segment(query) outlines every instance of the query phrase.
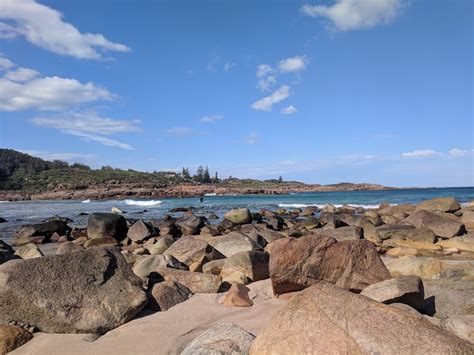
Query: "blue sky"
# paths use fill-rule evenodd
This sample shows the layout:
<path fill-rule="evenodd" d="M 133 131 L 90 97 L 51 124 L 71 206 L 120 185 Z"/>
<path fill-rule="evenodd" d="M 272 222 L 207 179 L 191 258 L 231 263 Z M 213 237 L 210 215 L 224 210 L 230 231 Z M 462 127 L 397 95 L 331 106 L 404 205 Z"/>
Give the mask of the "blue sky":
<path fill-rule="evenodd" d="M 94 167 L 106 165 L 150 171 L 207 165 L 222 176 L 295 179 L 313 183 L 369 182 L 395 186 L 474 186 L 473 136 L 473 3 L 469 0 L 444 0 L 214 1 L 105 1 L 0 0 L 0 146 L 24 151 L 45 158 L 84 162 Z"/>

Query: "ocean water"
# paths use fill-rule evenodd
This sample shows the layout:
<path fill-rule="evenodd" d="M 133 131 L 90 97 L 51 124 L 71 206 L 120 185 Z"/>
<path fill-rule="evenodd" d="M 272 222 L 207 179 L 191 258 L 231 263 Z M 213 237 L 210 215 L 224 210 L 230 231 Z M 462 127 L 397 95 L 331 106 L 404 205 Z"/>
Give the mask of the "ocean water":
<path fill-rule="evenodd" d="M 71 226 L 86 226 L 88 214 L 95 212 L 110 212 L 115 207 L 125 212 L 124 217 L 137 219 L 141 218 L 145 219 L 160 218 L 169 213 L 170 209 L 178 207 L 194 207 L 197 214 L 206 216 L 213 212 L 221 217 L 229 208 L 247 207 L 254 212 L 263 208 L 274 209 L 281 207 L 289 209 L 310 206 L 317 206 L 321 207 L 327 204 L 341 205 L 346 204 L 368 208 L 376 208 L 381 202 L 388 202 L 392 204 L 415 203 L 434 198 L 452 196 L 462 203 L 474 200 L 474 187 L 463 187 L 459 188 L 440 188 L 370 191 L 334 192 L 300 193 L 281 195 L 245 195 L 205 196 L 202 204 L 198 198 L 142 199 L 107 200 L 97 201 L 93 200 L 77 201 L 72 200 L 60 201 L 44 201 L 0 202 L 0 216 L 9 222 L 0 224 L 0 238 L 8 240 L 20 225 L 39 222 L 55 215 L 72 219 Z"/>

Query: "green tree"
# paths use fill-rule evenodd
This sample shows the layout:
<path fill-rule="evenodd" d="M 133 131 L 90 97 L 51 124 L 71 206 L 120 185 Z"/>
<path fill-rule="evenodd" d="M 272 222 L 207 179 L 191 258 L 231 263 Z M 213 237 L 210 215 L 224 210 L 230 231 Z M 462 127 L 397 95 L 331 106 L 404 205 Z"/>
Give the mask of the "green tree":
<path fill-rule="evenodd" d="M 200 165 L 197 169 L 196 173 L 193 178 L 195 181 L 199 182 L 203 182 L 204 176 L 204 168 L 201 166 Z"/>
<path fill-rule="evenodd" d="M 203 174 L 202 182 L 206 183 L 210 183 L 211 181 L 211 180 L 208 167 L 206 165 L 206 167 Z"/>
<path fill-rule="evenodd" d="M 186 167 L 183 167 L 182 170 L 182 174 L 183 178 L 188 179 L 192 178 L 191 177 L 189 171 L 190 170 Z"/>
<path fill-rule="evenodd" d="M 281 183 L 283 182 L 282 176 L 279 176 L 278 182 Z"/>

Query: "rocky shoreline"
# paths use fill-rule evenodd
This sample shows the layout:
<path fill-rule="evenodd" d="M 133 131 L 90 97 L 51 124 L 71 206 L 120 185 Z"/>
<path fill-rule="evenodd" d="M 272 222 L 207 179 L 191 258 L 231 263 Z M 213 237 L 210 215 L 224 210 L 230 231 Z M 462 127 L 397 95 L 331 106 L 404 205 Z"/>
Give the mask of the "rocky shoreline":
<path fill-rule="evenodd" d="M 127 218 L 119 213 L 92 213 L 85 228 L 70 228 L 68 219 L 56 218 L 19 228 L 10 244 L 0 241 L 0 353 L 30 354 L 101 353 L 239 354 L 350 353 L 474 354 L 474 202 L 462 207 L 454 198 L 438 198 L 415 205 L 407 204 L 392 206 L 385 204 L 369 210 L 349 206 L 299 209 L 251 212 L 246 208 L 229 210 L 220 221 L 213 215 L 196 215 L 192 209 L 184 209 L 158 220 L 138 220 Z"/>
<path fill-rule="evenodd" d="M 30 191 L 0 190 L 0 201 L 45 200 L 81 200 L 90 199 L 98 200 L 115 199 L 121 199 L 133 197 L 140 198 L 173 198 L 196 197 L 207 194 L 226 195 L 231 195 L 264 194 L 275 195 L 304 192 L 362 191 L 387 190 L 395 188 L 386 187 L 381 185 L 361 183 L 359 184 L 345 183 L 333 185 L 306 184 L 300 183 L 284 183 L 280 186 L 264 187 L 223 187 L 219 185 L 205 184 L 187 183 L 163 187 L 154 185 L 140 184 L 122 184 L 113 184 L 90 186 L 79 189 L 76 187 L 72 189 L 57 189 L 41 191 Z"/>

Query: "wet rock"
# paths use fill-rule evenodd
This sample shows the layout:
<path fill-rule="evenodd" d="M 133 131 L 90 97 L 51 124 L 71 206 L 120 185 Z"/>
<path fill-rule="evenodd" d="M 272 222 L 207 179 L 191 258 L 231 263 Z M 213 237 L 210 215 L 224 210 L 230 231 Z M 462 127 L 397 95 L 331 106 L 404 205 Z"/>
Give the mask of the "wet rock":
<path fill-rule="evenodd" d="M 252 216 L 250 212 L 247 208 L 240 208 L 238 209 L 233 209 L 224 214 L 224 219 L 225 219 L 233 223 L 234 224 L 244 224 L 251 223 L 252 221 Z"/>
<path fill-rule="evenodd" d="M 404 311 L 374 301 L 366 297 L 349 292 L 330 284 L 321 282 L 296 295 L 276 313 L 265 328 L 260 332 L 252 345 L 250 354 L 357 354 L 373 353 L 386 354 L 447 354 L 472 353 L 474 349 L 473 345 L 435 326 L 423 319 L 415 317 Z"/>
<path fill-rule="evenodd" d="M 43 254 L 36 244 L 32 243 L 31 243 L 23 245 L 16 250 L 15 255 L 20 257 L 23 259 L 27 259 L 38 258 L 44 256 Z"/>
<path fill-rule="evenodd" d="M 149 298 L 148 307 L 153 310 L 158 311 L 165 311 L 174 306 L 187 300 L 192 296 L 192 292 L 183 285 L 177 282 L 173 281 L 164 281 L 159 283 L 154 284 L 149 294 Z"/>
<path fill-rule="evenodd" d="M 9 222 L 7 220 L 1 217 L 0 218 L 0 223 L 4 223 Z"/>
<path fill-rule="evenodd" d="M 248 354 L 251 345 L 256 336 L 249 333 L 235 324 L 227 323 L 215 325 L 203 331 L 188 344 L 180 353 L 182 355 L 209 354 Z"/>
<path fill-rule="evenodd" d="M 425 228 L 433 231 L 435 235 L 445 239 L 454 237 L 465 233 L 465 228 L 463 224 L 458 221 L 454 220 L 443 215 L 440 215 L 430 211 L 422 210 L 417 210 L 404 220 L 403 219 L 403 223 L 413 224 L 416 228 L 422 229 Z"/>
<path fill-rule="evenodd" d="M 88 222 L 87 233 L 90 239 L 91 238 L 112 237 L 118 241 L 122 241 L 127 235 L 128 228 L 127 227 L 127 223 L 124 217 L 120 215 L 111 213 L 94 213 L 89 216 Z"/>
<path fill-rule="evenodd" d="M 0 354 L 5 354 L 10 352 L 26 343 L 33 338 L 33 334 L 26 330 L 17 326 L 4 324 L 0 326 Z"/>
<path fill-rule="evenodd" d="M 223 299 L 223 303 L 222 304 L 226 307 L 250 307 L 253 305 L 253 301 L 250 299 L 249 294 L 250 289 L 242 284 L 232 284 L 229 290 L 226 294 Z"/>
<path fill-rule="evenodd" d="M 348 290 L 360 291 L 369 285 L 391 278 L 390 274 L 384 265 L 372 243 L 364 240 L 338 242 L 332 238 L 311 235 L 296 239 L 292 238 L 281 239 L 271 243 L 271 255 L 269 268 L 274 294 L 280 294 L 288 292 L 301 290 L 320 281 L 328 281 Z"/>
<path fill-rule="evenodd" d="M 146 296 L 140 285 L 140 279 L 134 275 L 119 251 L 115 249 L 94 248 L 65 255 L 58 255 L 25 260 L 13 260 L 0 266 L 0 303 L 2 307 L 0 314 L 0 323 L 14 320 L 30 324 L 44 332 L 67 333 L 103 333 L 120 325 L 134 317 L 146 305 Z"/>
<path fill-rule="evenodd" d="M 371 285 L 362 290 L 361 294 L 378 302 L 388 304 L 397 302 L 406 304 L 418 310 L 422 309 L 424 305 L 424 289 L 422 280 L 416 276 L 401 276 L 374 284 Z"/>

